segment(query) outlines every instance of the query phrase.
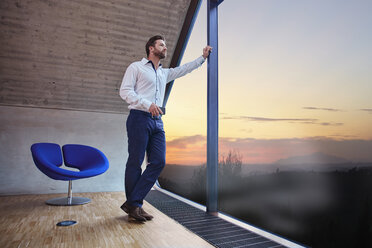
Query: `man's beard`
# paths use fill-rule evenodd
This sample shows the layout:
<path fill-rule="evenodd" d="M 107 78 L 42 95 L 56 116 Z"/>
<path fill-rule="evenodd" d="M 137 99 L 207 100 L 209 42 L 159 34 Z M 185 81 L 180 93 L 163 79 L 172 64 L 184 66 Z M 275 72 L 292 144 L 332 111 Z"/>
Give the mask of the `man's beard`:
<path fill-rule="evenodd" d="M 153 54 L 159 58 L 160 59 L 164 59 L 166 56 L 165 50 L 164 52 L 158 51 L 160 50 L 155 50 Z"/>

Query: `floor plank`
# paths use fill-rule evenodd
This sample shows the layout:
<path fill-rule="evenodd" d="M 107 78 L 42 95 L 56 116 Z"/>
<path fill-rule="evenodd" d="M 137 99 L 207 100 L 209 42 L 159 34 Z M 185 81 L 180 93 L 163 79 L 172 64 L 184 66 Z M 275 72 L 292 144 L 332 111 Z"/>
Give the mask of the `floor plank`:
<path fill-rule="evenodd" d="M 45 200 L 57 197 L 65 196 L 65 194 L 43 195 L 0 196 L 0 247 L 97 247 L 186 247 L 214 247 L 156 209 L 148 203 L 144 202 L 144 209 L 155 217 L 153 221 L 148 221 L 142 224 L 128 220 L 128 216 L 119 208 L 125 199 L 125 194 L 121 192 L 106 192 L 102 193 L 93 193 L 75 194 L 75 196 L 91 197 L 92 202 L 88 204 L 79 206 L 51 206 L 44 204 Z M 57 227 L 56 223 L 63 220 L 74 220 L 78 222 L 76 225 L 68 227 Z"/>

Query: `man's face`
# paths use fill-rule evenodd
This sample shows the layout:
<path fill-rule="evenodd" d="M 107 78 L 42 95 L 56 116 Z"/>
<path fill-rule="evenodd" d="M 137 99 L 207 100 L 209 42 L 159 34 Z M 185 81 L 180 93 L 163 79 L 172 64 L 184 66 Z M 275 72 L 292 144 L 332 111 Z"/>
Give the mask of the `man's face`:
<path fill-rule="evenodd" d="M 160 59 L 164 59 L 166 57 L 167 53 L 167 48 L 164 40 L 157 40 L 155 43 L 155 45 L 153 50 L 153 54 L 159 58 Z M 150 48 L 151 50 L 151 47 Z"/>

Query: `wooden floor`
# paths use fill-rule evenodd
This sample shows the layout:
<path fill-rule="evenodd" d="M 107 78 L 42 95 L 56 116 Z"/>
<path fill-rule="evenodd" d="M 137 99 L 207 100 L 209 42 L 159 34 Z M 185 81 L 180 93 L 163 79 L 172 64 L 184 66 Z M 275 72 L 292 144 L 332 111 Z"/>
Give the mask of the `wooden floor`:
<path fill-rule="evenodd" d="M 128 220 L 128 216 L 120 209 L 120 205 L 124 202 L 125 196 L 123 192 L 114 192 L 110 193 L 93 193 L 75 194 L 75 196 L 91 197 L 92 202 L 88 204 L 79 206 L 49 206 L 44 203 L 47 199 L 64 196 L 66 194 L 42 195 L 4 196 L 0 196 L 0 247 L 80 247 L 142 247 L 170 247 L 174 248 L 183 247 L 212 247 L 211 245 L 159 211 L 145 201 L 143 208 L 155 217 L 152 221 L 148 221 L 142 224 Z M 55 224 L 63 220 L 74 220 L 79 222 L 73 226 L 65 227 L 57 227 Z"/>

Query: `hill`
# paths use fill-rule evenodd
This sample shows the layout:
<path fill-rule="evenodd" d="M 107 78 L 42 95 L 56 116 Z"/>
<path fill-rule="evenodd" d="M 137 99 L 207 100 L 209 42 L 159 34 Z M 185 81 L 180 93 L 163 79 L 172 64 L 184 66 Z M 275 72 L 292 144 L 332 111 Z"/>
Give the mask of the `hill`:
<path fill-rule="evenodd" d="M 311 164 L 313 165 L 318 164 L 338 164 L 347 163 L 351 162 L 346 159 L 323 153 L 319 152 L 317 152 L 312 154 L 300 156 L 295 156 L 284 159 L 281 159 L 275 162 L 275 164 L 286 165 Z"/>

